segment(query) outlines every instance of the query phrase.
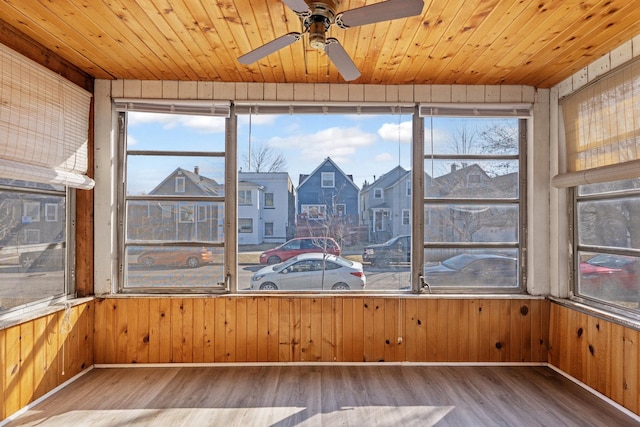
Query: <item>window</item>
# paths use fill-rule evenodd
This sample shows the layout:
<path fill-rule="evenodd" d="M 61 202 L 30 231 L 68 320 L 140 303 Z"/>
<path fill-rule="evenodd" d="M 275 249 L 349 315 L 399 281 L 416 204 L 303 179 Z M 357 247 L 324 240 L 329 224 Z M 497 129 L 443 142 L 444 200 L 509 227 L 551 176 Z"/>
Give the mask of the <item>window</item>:
<path fill-rule="evenodd" d="M 0 308 L 0 317 L 42 303 L 50 304 L 52 299 L 65 298 L 72 286 L 68 279 L 65 269 L 67 255 L 66 240 L 67 233 L 66 208 L 67 194 L 64 186 L 44 184 L 0 178 L 0 256 L 3 266 L 0 270 L 0 282 L 3 286 Z M 45 221 L 40 221 L 39 216 L 40 206 L 45 206 Z"/>
<path fill-rule="evenodd" d="M 299 239 L 311 238 L 314 242 L 330 236 L 337 244 L 328 251 L 360 259 L 364 246 L 379 245 L 395 237 L 404 236 L 408 242 L 412 233 L 411 225 L 403 225 L 403 209 L 412 212 L 412 198 L 406 196 L 406 182 L 411 178 L 412 156 L 411 135 L 415 105 L 321 105 L 317 103 L 294 105 L 253 105 L 238 100 L 234 105 L 238 118 L 237 140 L 238 182 L 250 183 L 265 189 L 264 202 L 266 209 L 246 210 L 238 203 L 239 217 L 253 218 L 253 235 L 243 233 L 238 236 L 238 257 L 256 264 L 249 267 L 244 263 L 238 269 L 238 290 L 270 290 L 298 289 L 310 283 L 300 279 L 282 287 L 273 280 L 293 281 L 293 274 L 275 274 L 274 280 L 254 276 L 266 264 L 282 261 L 286 263 L 302 252 L 317 251 L 317 248 L 295 248 Z M 386 264 L 384 259 L 375 269 L 366 271 L 366 292 L 409 292 L 411 283 L 410 246 L 404 245 Z M 349 274 L 333 281 L 327 288 L 319 284 L 304 289 L 330 291 L 333 284 L 348 283 L 351 290 L 363 290 L 361 285 L 351 285 L 360 278 Z M 375 216 L 374 209 L 383 209 L 379 218 Z M 345 273 L 337 268 L 333 271 L 337 275 Z M 371 261 L 365 261 L 365 269 L 369 269 Z M 328 264 L 323 267 L 326 274 L 329 270 Z"/>
<path fill-rule="evenodd" d="M 411 197 L 411 182 L 409 179 L 406 183 L 406 195 L 407 197 Z"/>
<path fill-rule="evenodd" d="M 238 193 L 238 204 L 241 205 L 252 205 L 252 191 L 250 190 L 239 190 Z"/>
<path fill-rule="evenodd" d="M 425 133 L 424 168 L 425 174 L 424 223 L 429 225 L 424 230 L 424 277 L 431 291 L 462 289 L 466 292 L 520 292 L 523 286 L 521 278 L 525 267 L 519 263 L 522 245 L 521 230 L 525 227 L 524 200 L 519 178 L 524 172 L 524 149 L 527 122 L 525 118 L 482 117 L 483 113 L 480 108 L 476 117 L 466 117 L 466 111 L 455 118 L 456 111 L 449 111 L 446 117 L 438 115 L 439 108 L 420 106 L 425 116 Z M 437 134 L 439 140 L 431 140 Z"/>
<path fill-rule="evenodd" d="M 374 191 L 374 199 L 379 199 L 377 200 L 383 199 L 383 190 L 379 188 L 375 188 Z"/>
<path fill-rule="evenodd" d="M 185 178 L 181 176 L 179 176 L 175 178 L 175 192 L 178 193 L 184 193 L 185 191 Z"/>
<path fill-rule="evenodd" d="M 239 233 L 253 233 L 253 219 L 249 218 L 239 218 L 238 221 L 238 229 Z"/>
<path fill-rule="evenodd" d="M 326 205 L 302 205 L 301 209 L 301 213 L 304 218 L 313 219 L 324 219 L 326 216 Z"/>
<path fill-rule="evenodd" d="M 406 209 L 403 209 L 402 214 L 402 225 L 408 226 L 409 224 L 410 226 L 410 210 Z"/>
<path fill-rule="evenodd" d="M 265 236 L 273 236 L 274 230 L 274 226 L 273 222 L 265 222 L 265 230 L 264 232 Z"/>
<path fill-rule="evenodd" d="M 200 111 L 196 105 L 182 114 L 164 113 L 163 109 L 188 108 L 183 106 L 173 107 L 164 105 L 116 101 L 116 107 L 120 112 L 120 120 L 128 125 L 120 138 L 125 154 L 124 165 L 120 172 L 125 185 L 120 196 L 125 203 L 120 213 L 124 228 L 122 237 L 121 276 L 119 283 L 121 292 L 179 292 L 221 290 L 225 285 L 224 249 L 226 208 L 225 187 L 225 117 L 210 115 L 217 110 L 210 105 Z"/>
<path fill-rule="evenodd" d="M 57 222 L 57 218 L 58 206 L 57 204 L 50 203 L 46 203 L 45 206 L 45 221 L 48 222 Z"/>
<path fill-rule="evenodd" d="M 322 172 L 321 176 L 322 182 L 322 187 L 325 188 L 331 188 L 335 187 L 335 173 L 333 172 Z"/>
<path fill-rule="evenodd" d="M 610 306 L 615 309 L 631 310 L 640 314 L 640 231 L 640 178 L 627 180 L 578 186 L 575 191 L 576 215 L 576 280 L 574 293 L 578 296 Z"/>
<path fill-rule="evenodd" d="M 40 222 L 40 202 L 23 202 L 23 209 L 22 222 L 27 223 Z"/>

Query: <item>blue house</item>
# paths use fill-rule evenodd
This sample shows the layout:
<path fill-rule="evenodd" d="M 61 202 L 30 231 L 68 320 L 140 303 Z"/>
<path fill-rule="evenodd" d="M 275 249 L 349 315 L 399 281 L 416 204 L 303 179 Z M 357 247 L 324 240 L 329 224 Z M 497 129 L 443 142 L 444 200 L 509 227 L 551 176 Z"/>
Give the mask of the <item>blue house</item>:
<path fill-rule="evenodd" d="M 298 224 L 299 228 L 303 223 L 314 221 L 358 225 L 358 218 L 359 188 L 353 181 L 353 176 L 345 174 L 330 158 L 326 158 L 310 175 L 300 175 L 300 180 L 297 189 L 298 201 L 297 199 Z"/>

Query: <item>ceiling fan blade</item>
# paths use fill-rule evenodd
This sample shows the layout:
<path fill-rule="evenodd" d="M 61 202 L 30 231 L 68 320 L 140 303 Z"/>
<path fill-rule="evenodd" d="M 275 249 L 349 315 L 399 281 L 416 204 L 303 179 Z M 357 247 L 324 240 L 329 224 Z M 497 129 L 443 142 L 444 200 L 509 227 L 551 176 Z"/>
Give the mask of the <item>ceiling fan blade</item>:
<path fill-rule="evenodd" d="M 424 0 L 389 0 L 345 11 L 336 16 L 336 24 L 342 28 L 347 28 L 384 21 L 408 17 L 417 15 L 421 13 L 424 5 Z"/>
<path fill-rule="evenodd" d="M 325 46 L 325 51 L 332 62 L 346 81 L 356 80 L 361 74 L 357 67 L 337 39 L 333 38 L 327 38 Z"/>
<path fill-rule="evenodd" d="M 310 10 L 307 4 L 304 0 L 282 0 L 287 6 L 295 12 L 299 14 L 303 13 L 310 12 Z"/>
<path fill-rule="evenodd" d="M 268 55 L 293 43 L 301 38 L 301 34 L 296 32 L 292 32 L 275 39 L 239 57 L 238 60 L 241 64 L 247 65 L 259 60 Z"/>

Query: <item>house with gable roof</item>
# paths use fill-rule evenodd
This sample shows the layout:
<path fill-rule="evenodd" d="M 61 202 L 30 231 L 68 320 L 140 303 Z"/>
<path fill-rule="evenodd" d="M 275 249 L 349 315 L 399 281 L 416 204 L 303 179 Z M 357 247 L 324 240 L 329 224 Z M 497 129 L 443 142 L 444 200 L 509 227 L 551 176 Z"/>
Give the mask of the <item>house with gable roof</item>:
<path fill-rule="evenodd" d="M 331 224 L 345 226 L 358 224 L 359 212 L 358 206 L 359 202 L 359 187 L 353 182 L 353 176 L 344 173 L 332 159 L 328 157 L 309 175 L 301 175 L 297 189 L 297 212 L 298 216 L 297 235 L 307 235 L 314 228 L 320 225 L 324 226 Z"/>
<path fill-rule="evenodd" d="M 179 201 L 167 199 L 155 201 L 141 201 L 129 205 L 129 217 L 133 219 L 128 225 L 128 235 L 130 239 L 209 242 L 222 240 L 223 235 L 224 204 L 206 201 Z M 214 197 L 224 197 L 224 186 L 213 179 L 201 175 L 197 165 L 192 172 L 188 170 L 178 167 L 153 189 L 148 193 L 153 196 Z"/>

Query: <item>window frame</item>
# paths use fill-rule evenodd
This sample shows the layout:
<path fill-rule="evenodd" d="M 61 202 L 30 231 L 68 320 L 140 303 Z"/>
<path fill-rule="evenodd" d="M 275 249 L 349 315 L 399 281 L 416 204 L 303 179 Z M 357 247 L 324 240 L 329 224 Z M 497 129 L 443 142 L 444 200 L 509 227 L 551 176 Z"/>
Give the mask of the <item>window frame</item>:
<path fill-rule="evenodd" d="M 237 104 L 231 106 L 227 124 L 225 139 L 225 152 L 220 154 L 225 160 L 225 196 L 216 201 L 224 202 L 225 218 L 224 229 L 234 233 L 225 233 L 224 241 L 211 246 L 224 248 L 226 285 L 220 290 L 233 293 L 237 292 L 237 244 L 239 229 L 237 212 L 238 200 L 237 181 L 238 177 L 237 162 L 237 119 L 241 114 Z M 424 144 L 412 144 L 412 158 L 411 183 L 407 182 L 404 195 L 410 196 L 412 209 L 410 216 L 411 236 L 411 249 L 414 254 L 411 277 L 411 288 L 408 292 L 426 292 L 419 279 L 423 257 L 418 254 L 419 247 L 423 252 L 427 245 L 419 236 L 424 236 L 423 222 L 425 201 L 423 197 L 424 153 Z M 519 203 L 520 209 L 520 235 L 519 248 L 526 248 L 525 234 L 521 231 L 526 228 L 526 204 L 526 184 L 520 179 Z M 399 114 L 405 114 L 405 107 L 412 108 L 413 138 L 422 137 L 424 133 L 424 118 L 419 117 L 419 104 L 411 104 L 411 107 L 403 106 Z M 335 172 L 322 172 L 320 188 L 335 188 Z M 521 252 L 518 257 L 519 262 L 520 286 L 519 290 L 526 289 L 526 267 L 523 262 L 525 258 Z M 522 178 L 526 173 L 526 142 L 519 149 L 519 173 Z M 471 294 L 475 293 L 479 290 L 459 287 L 454 293 Z M 190 289 L 163 289 L 159 292 L 185 293 Z M 326 178 L 325 174 L 332 174 L 333 187 L 325 185 Z M 118 291 L 126 293 L 121 274 L 120 279 L 122 284 L 117 287 Z M 135 288 L 134 292 L 153 292 L 148 289 Z M 296 107 L 287 106 L 296 115 Z M 327 206 L 323 204 L 325 218 L 327 214 Z M 120 195 L 119 200 L 126 201 L 126 196 Z M 258 225 L 252 223 L 252 233 Z M 401 294 L 406 292 L 393 290 L 393 293 Z M 126 147 L 120 144 L 120 149 L 126 151 Z M 199 287 L 197 292 L 207 291 Z M 506 293 L 515 293 L 510 288 Z M 126 159 L 126 152 L 121 156 Z M 349 105 L 357 106 L 358 102 Z M 527 119 L 527 124 L 530 125 L 531 121 Z M 120 170 L 126 166 L 121 164 Z M 120 263 L 120 271 L 124 270 Z M 120 254 L 125 253 L 122 248 Z"/>
<path fill-rule="evenodd" d="M 335 188 L 335 172 L 321 172 L 321 188 Z M 325 182 L 329 182 L 330 180 L 331 184 L 329 185 L 325 184 Z M 325 178 L 330 176 L 330 179 Z"/>
<path fill-rule="evenodd" d="M 65 220 L 64 224 L 65 240 L 47 243 L 47 250 L 62 250 L 64 254 L 64 259 L 62 275 L 62 292 L 47 295 L 29 302 L 0 310 L 0 320 L 12 318 L 17 314 L 34 312 L 36 310 L 48 307 L 56 303 L 65 301 L 73 297 L 76 289 L 75 278 L 75 234 L 75 213 L 76 195 L 75 190 L 69 187 L 61 187 L 61 189 L 42 189 L 39 184 L 24 181 L 25 186 L 0 184 L 0 192 L 16 193 L 28 197 L 32 195 L 45 196 L 53 196 L 64 199 L 64 210 Z M 24 209 L 23 203 L 19 209 Z M 38 232 L 40 237 L 40 230 L 33 230 Z M 58 207 L 57 203 L 52 205 Z"/>
<path fill-rule="evenodd" d="M 461 251 L 477 249 L 515 249 L 517 253 L 517 272 L 518 286 L 505 288 L 498 286 L 489 287 L 479 286 L 428 286 L 428 279 L 421 275 L 420 279 L 423 292 L 447 294 L 447 293 L 480 294 L 527 294 L 527 261 L 525 256 L 527 245 L 527 193 L 526 180 L 521 178 L 527 175 L 527 162 L 528 128 L 532 126 L 531 105 L 514 105 L 510 112 L 506 104 L 479 106 L 466 106 L 462 104 L 448 105 L 445 112 L 439 110 L 443 106 L 424 104 L 419 107 L 423 118 L 422 127 L 423 131 L 427 127 L 425 123 L 430 117 L 497 119 L 505 118 L 518 120 L 518 153 L 493 155 L 477 154 L 427 153 L 426 146 L 430 140 L 425 131 L 424 144 L 421 148 L 422 173 L 428 172 L 424 164 L 427 160 L 436 161 L 440 160 L 471 161 L 496 160 L 518 161 L 518 197 L 510 199 L 476 198 L 461 199 L 457 198 L 431 198 L 425 195 L 422 199 L 424 203 L 421 212 L 424 224 L 425 213 L 429 214 L 430 223 L 432 210 L 427 210 L 426 204 L 446 206 L 450 204 L 489 205 L 499 206 L 503 204 L 518 206 L 517 243 L 471 242 L 424 242 L 421 250 L 457 250 Z M 430 120 L 430 128 L 434 125 Z"/>

